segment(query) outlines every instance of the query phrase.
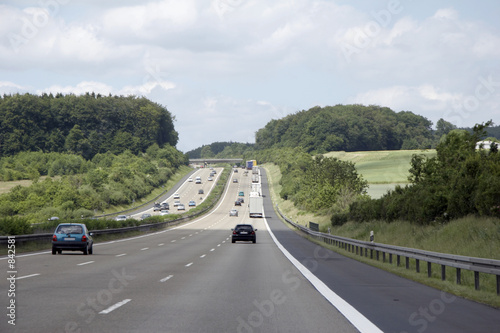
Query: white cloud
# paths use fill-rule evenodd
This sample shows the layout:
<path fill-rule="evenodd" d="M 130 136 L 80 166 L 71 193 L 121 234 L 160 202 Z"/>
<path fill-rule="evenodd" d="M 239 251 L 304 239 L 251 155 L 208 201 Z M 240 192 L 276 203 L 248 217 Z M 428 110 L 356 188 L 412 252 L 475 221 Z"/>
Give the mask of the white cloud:
<path fill-rule="evenodd" d="M 500 51 L 500 22 L 495 18 L 488 21 L 478 19 L 485 9 L 474 4 L 454 3 L 452 8 L 443 1 L 414 4 L 401 2 L 401 8 L 388 15 L 388 3 L 380 3 L 380 8 L 372 10 L 376 5 L 367 0 L 342 5 L 336 0 L 280 0 L 269 2 L 250 0 L 175 0 L 125 1 L 91 0 L 77 3 L 66 1 L 45 20 L 37 6 L 49 2 L 23 1 L 6 0 L 0 7 L 0 34 L 6 37 L 0 41 L 0 90 L 8 93 L 24 91 L 80 94 L 89 91 L 104 94 L 143 95 L 167 107 L 177 117 L 176 128 L 180 133 L 180 148 L 191 149 L 214 140 L 246 140 L 271 119 L 281 118 L 290 112 L 315 106 L 352 102 L 388 106 L 396 110 L 409 110 L 435 120 L 448 115 L 468 126 L 490 114 L 499 114 L 498 90 L 474 108 L 469 105 L 480 77 L 492 75 L 495 82 L 500 80 L 497 76 Z M 20 43 L 13 46 L 11 36 L 19 36 Z M 346 46 L 352 46 L 350 56 L 346 57 Z M 28 30 L 36 22 L 36 30 Z"/>

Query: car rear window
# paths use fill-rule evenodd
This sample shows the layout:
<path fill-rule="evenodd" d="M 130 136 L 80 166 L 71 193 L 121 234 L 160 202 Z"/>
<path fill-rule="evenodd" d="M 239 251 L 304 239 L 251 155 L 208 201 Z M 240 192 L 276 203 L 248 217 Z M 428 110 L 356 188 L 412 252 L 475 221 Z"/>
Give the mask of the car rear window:
<path fill-rule="evenodd" d="M 59 226 L 56 232 L 56 233 L 63 234 L 81 234 L 83 233 L 83 229 L 81 226 L 75 225 L 73 226 Z"/>
<path fill-rule="evenodd" d="M 253 231 L 253 230 L 252 226 L 238 226 L 237 225 L 236 230 L 241 231 Z"/>

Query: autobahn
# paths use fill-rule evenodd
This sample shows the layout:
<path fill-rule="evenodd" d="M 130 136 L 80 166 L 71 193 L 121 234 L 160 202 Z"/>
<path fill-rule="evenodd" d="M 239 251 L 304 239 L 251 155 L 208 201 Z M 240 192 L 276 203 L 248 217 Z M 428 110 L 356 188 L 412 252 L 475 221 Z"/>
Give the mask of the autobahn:
<path fill-rule="evenodd" d="M 240 172 L 230 177 L 238 177 L 239 183 L 229 183 L 219 205 L 207 215 L 178 227 L 127 239 L 97 244 L 91 257 L 75 253 L 52 256 L 48 251 L 16 256 L 17 278 L 15 282 L 16 326 L 9 325 L 7 315 L 0 323 L 0 332 L 357 332 L 497 332 L 500 325 L 500 311 L 404 279 L 324 249 L 308 241 L 283 224 L 274 213 L 264 172 L 262 179 L 265 219 L 249 219 L 247 205 L 239 206 L 239 217 L 229 217 L 228 211 L 233 208 L 238 191 L 244 191 L 247 203 L 251 180 Z M 230 243 L 230 229 L 237 223 L 252 223 L 257 229 L 257 243 Z M 1 301 L 7 314 L 7 292 L 2 292 Z M 2 278 L 0 285 L 2 291 L 10 289 L 9 282 Z M 7 275 L 7 259 L 1 258 L 2 267 Z"/>

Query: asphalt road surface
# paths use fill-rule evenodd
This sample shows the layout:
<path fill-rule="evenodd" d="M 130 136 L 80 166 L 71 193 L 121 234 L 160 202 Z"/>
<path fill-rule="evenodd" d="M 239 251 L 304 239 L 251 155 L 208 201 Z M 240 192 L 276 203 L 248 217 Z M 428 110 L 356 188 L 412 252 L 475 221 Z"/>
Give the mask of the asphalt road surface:
<path fill-rule="evenodd" d="M 237 183 L 230 182 L 219 205 L 208 215 L 177 227 L 137 237 L 94 245 L 94 254 L 85 256 L 78 252 L 67 252 L 54 256 L 48 251 L 15 257 L 16 280 L 0 279 L 0 303 L 5 313 L 0 321 L 0 332 L 358 332 L 500 332 L 500 311 L 432 289 L 325 250 L 301 237 L 278 220 L 272 208 L 265 173 L 261 179 L 266 219 L 252 219 L 248 217 L 248 195 L 250 188 L 250 176 L 244 176 L 240 169 Z M 230 243 L 231 228 L 238 223 L 252 223 L 257 230 L 257 243 L 245 242 Z M 245 191 L 245 203 L 241 206 L 233 206 L 239 191 Z M 8 259 L 1 257 L 0 264 L 5 277 L 9 277 Z M 233 208 L 239 209 L 239 217 L 229 217 L 228 211 Z M 13 299 L 15 307 L 8 309 Z M 12 314 L 16 318 L 12 326 Z"/>

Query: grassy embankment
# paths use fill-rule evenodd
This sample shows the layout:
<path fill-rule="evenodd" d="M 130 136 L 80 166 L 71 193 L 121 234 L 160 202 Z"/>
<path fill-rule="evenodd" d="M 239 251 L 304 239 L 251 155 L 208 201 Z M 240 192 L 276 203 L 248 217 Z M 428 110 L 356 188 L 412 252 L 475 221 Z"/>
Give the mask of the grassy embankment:
<path fill-rule="evenodd" d="M 304 226 L 309 220 L 320 224 L 320 228 L 324 233 L 330 226 L 332 234 L 345 237 L 363 240 L 369 240 L 370 231 L 374 230 L 376 242 L 445 253 L 484 258 L 500 259 L 500 219 L 467 217 L 444 224 L 421 226 L 404 221 L 389 223 L 378 221 L 367 223 L 357 223 L 349 222 L 342 226 L 336 227 L 331 226 L 329 216 L 321 216 L 311 213 L 298 210 L 291 202 L 282 199 L 278 196 L 281 189 L 279 182 L 281 175 L 278 167 L 268 163 L 265 167 L 268 173 L 271 193 L 274 203 L 277 203 L 284 214 Z M 447 267 L 447 277 L 446 281 L 441 281 L 441 267 L 432 263 L 432 278 L 427 278 L 427 265 L 422 263 L 420 269 L 421 273 L 415 273 L 415 260 L 410 260 L 410 269 L 376 261 L 357 256 L 338 248 L 330 247 L 335 251 L 399 275 L 463 297 L 495 306 L 500 308 L 500 297 L 496 295 L 496 283 L 494 275 L 480 274 L 480 291 L 474 290 L 474 276 L 472 272 L 462 270 L 462 285 L 455 284 L 455 270 Z M 331 153 L 327 155 L 355 162 L 359 173 L 372 184 L 386 184 L 392 187 L 398 183 L 403 183 L 407 176 L 412 153 L 421 153 L 417 151 L 391 152 L 381 152 Z M 427 154 L 436 154 L 432 150 Z"/>

